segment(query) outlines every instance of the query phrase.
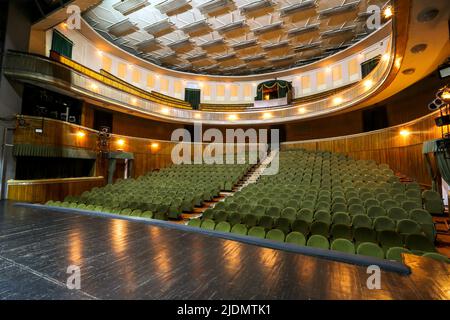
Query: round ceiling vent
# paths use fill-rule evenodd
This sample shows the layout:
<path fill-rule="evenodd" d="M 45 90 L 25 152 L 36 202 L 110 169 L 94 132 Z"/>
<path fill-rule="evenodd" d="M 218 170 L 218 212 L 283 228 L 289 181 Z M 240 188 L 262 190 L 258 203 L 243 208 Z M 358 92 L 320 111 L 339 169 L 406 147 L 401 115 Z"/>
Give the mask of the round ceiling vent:
<path fill-rule="evenodd" d="M 401 72 L 406 75 L 410 75 L 414 73 L 415 71 L 415 69 L 413 68 L 408 68 L 410 69 L 406 69 L 403 71 Z"/>
<path fill-rule="evenodd" d="M 427 44 L 419 44 L 417 45 L 416 45 L 411 48 L 411 52 L 415 54 L 421 53 L 425 51 L 427 48 Z"/>
<path fill-rule="evenodd" d="M 426 8 L 420 12 L 417 18 L 419 22 L 428 22 L 434 19 L 438 16 L 439 12 L 439 10 L 435 8 Z"/>

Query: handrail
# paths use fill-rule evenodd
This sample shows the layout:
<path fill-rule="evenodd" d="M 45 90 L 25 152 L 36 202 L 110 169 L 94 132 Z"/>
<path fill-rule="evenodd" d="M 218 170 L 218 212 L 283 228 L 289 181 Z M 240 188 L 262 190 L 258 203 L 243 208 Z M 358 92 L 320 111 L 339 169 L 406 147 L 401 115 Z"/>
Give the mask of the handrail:
<path fill-rule="evenodd" d="M 164 100 L 172 101 L 179 104 L 181 108 L 188 107 L 186 108 L 191 109 L 192 107 L 189 102 L 173 97 L 166 95 L 156 91 L 147 91 L 126 82 L 103 69 L 100 69 L 100 74 L 101 74 L 111 79 L 133 88 L 144 93 L 150 96 L 156 96 L 156 100 L 158 97 L 162 98 Z"/>
<path fill-rule="evenodd" d="M 73 60 L 59 54 L 54 51 L 50 51 L 50 56 L 53 61 L 56 61 L 80 73 L 107 85 L 120 90 L 134 95 L 147 100 L 155 102 L 159 102 L 152 94 L 145 91 L 139 88 L 133 86 L 127 83 L 122 80 L 118 80 L 111 77 L 95 71 L 85 66 L 78 63 Z M 169 106 L 177 108 L 186 108 L 191 109 L 191 108 L 183 104 L 169 104 Z"/>
<path fill-rule="evenodd" d="M 102 103 L 109 103 L 127 110 L 143 113 L 150 116 L 171 121 L 194 123 L 200 122 L 206 124 L 234 125 L 278 123 L 319 116 L 343 110 L 363 101 L 369 97 L 381 87 L 391 71 L 395 56 L 389 52 L 389 59 L 382 59 L 378 65 L 364 80 L 337 94 L 320 100 L 306 103 L 299 106 L 287 106 L 265 110 L 249 110 L 234 112 L 213 112 L 201 111 L 172 107 L 165 101 L 158 101 L 150 100 L 134 91 L 121 85 L 117 87 L 113 85 L 113 81 L 103 83 L 104 76 L 88 70 L 76 70 L 51 60 L 24 53 L 8 52 L 5 57 L 4 70 L 5 75 L 19 79 L 55 85 L 78 94 L 92 98 Z M 233 120 L 229 119 L 230 114 L 234 114 Z M 385 40 L 392 40 L 392 35 Z"/>
<path fill-rule="evenodd" d="M 61 178 L 40 179 L 22 180 L 18 180 L 12 179 L 7 181 L 8 186 L 17 185 L 22 185 L 43 184 L 65 183 L 74 182 L 78 182 L 91 181 L 102 180 L 105 178 L 102 176 L 93 176 L 91 177 L 83 177 Z"/>

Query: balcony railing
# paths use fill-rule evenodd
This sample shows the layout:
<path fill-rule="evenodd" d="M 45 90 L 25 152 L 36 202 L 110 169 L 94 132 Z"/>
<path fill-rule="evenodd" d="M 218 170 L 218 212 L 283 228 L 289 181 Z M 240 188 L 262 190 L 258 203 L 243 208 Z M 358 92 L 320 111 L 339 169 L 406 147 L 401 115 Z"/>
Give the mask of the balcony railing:
<path fill-rule="evenodd" d="M 237 125 L 246 124 L 277 123 L 325 115 L 351 107 L 365 100 L 381 87 L 391 70 L 394 60 L 391 51 L 385 53 L 379 64 L 366 78 L 354 85 L 334 95 L 321 99 L 294 106 L 288 106 L 266 110 L 248 110 L 237 112 L 214 112 L 190 110 L 171 107 L 165 104 L 155 102 L 111 86 L 87 74 L 70 68 L 62 64 L 43 57 L 25 53 L 11 51 L 6 54 L 4 66 L 4 74 L 8 77 L 22 81 L 26 81 L 44 85 L 53 85 L 76 94 L 94 99 L 105 105 L 109 104 L 123 108 L 124 113 L 128 110 L 142 112 L 153 117 L 182 122 L 201 122 L 207 124 L 233 124 Z M 392 43 L 391 35 L 386 40 Z M 393 50 L 391 44 L 388 49 Z"/>

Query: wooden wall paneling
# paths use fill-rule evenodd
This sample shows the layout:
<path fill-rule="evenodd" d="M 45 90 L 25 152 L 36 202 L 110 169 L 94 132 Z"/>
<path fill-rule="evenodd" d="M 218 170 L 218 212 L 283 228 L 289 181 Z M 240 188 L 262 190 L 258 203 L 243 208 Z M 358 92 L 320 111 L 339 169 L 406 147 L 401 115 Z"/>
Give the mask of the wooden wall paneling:
<path fill-rule="evenodd" d="M 94 126 L 94 107 L 85 102 L 83 102 L 82 108 L 81 125 L 88 128 L 93 128 Z"/>
<path fill-rule="evenodd" d="M 402 173 L 419 182 L 426 185 L 431 185 L 431 179 L 427 171 L 422 149 L 423 142 L 429 140 L 436 139 L 441 137 L 441 130 L 435 126 L 434 119 L 437 115 L 433 113 L 410 123 L 399 126 L 362 134 L 324 139 L 300 141 L 292 143 L 283 144 L 282 148 L 287 149 L 300 148 L 304 148 L 308 150 L 326 150 L 345 154 L 355 159 L 370 159 L 374 160 L 378 163 L 387 163 L 394 171 Z M 410 136 L 402 136 L 399 134 L 401 130 L 409 130 Z"/>
<path fill-rule="evenodd" d="M 89 190 L 95 187 L 102 187 L 105 183 L 105 179 L 102 177 L 91 177 L 87 178 L 50 179 L 22 181 L 8 181 L 8 199 L 11 200 L 39 203 L 44 203 L 49 200 L 58 200 L 62 201 L 67 195 L 78 195 L 87 190 Z"/>

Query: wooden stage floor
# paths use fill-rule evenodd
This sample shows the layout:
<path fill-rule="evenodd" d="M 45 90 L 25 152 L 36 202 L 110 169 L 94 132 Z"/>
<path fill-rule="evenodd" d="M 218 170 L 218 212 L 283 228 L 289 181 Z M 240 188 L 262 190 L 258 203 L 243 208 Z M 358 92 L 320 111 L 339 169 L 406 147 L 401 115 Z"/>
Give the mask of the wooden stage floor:
<path fill-rule="evenodd" d="M 366 285 L 367 277 L 366 268 L 242 243 L 197 233 L 123 220 L 15 206 L 9 202 L 0 202 L 0 299 L 450 299 L 450 266 L 428 259 L 407 256 L 406 260 L 412 271 L 411 276 L 382 271 L 380 290 L 369 290 Z M 70 290 L 66 287 L 67 269 L 71 264 L 81 267 L 81 290 Z"/>

